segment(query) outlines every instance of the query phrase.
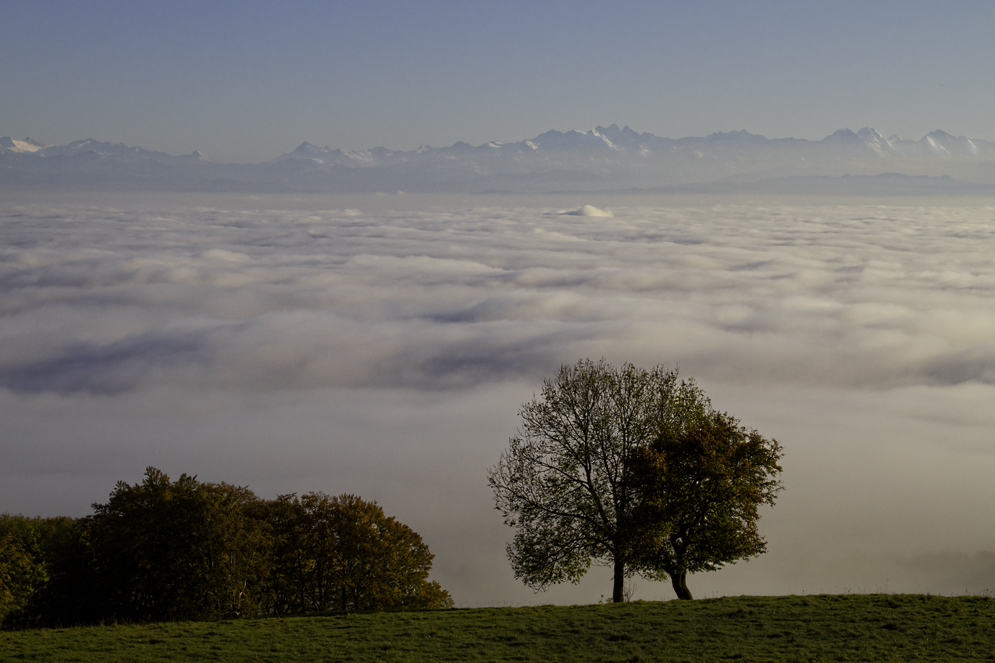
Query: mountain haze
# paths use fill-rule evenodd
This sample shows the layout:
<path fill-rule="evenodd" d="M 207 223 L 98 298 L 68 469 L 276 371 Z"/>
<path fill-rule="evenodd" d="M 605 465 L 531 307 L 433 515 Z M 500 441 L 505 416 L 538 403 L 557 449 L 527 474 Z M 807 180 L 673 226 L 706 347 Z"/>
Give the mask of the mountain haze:
<path fill-rule="evenodd" d="M 343 150 L 306 143 L 269 161 L 255 164 L 212 163 L 198 152 L 181 156 L 89 139 L 54 147 L 29 139 L 0 138 L 0 190 L 148 190 L 290 192 L 369 192 L 386 191 L 467 192 L 500 191 L 517 192 L 655 190 L 861 190 L 988 190 L 995 186 L 995 143 L 934 131 L 918 140 L 884 136 L 868 126 L 856 132 L 843 128 L 819 141 L 790 138 L 771 139 L 741 130 L 698 137 L 664 138 L 613 124 L 584 132 L 551 130 L 523 141 L 473 146 L 463 142 L 440 148 L 423 146 L 415 150 L 397 151 L 381 147 L 364 150 Z"/>

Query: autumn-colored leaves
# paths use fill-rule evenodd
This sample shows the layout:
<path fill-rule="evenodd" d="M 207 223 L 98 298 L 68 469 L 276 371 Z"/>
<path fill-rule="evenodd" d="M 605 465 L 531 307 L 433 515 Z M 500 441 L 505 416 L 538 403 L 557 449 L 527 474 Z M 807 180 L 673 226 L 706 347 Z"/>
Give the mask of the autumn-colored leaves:
<path fill-rule="evenodd" d="M 79 519 L 32 519 L 4 515 L 0 521 L 0 624 L 45 625 L 104 622 L 212 619 L 248 615 L 412 608 L 451 607 L 452 599 L 438 584 L 427 580 L 433 557 L 417 533 L 384 513 L 380 506 L 351 495 L 332 497 L 319 493 L 280 496 L 275 500 L 261 500 L 245 487 L 201 482 L 187 474 L 174 481 L 160 471 L 149 467 L 141 484 L 118 483 L 106 504 L 94 504 L 94 515 Z"/>

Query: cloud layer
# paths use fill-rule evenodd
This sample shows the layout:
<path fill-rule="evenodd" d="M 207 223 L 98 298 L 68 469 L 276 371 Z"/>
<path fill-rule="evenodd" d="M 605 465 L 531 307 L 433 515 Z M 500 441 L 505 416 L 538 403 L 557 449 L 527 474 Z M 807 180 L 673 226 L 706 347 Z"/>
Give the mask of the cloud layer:
<path fill-rule="evenodd" d="M 709 591 L 834 591 L 836 568 L 875 568 L 898 555 L 921 572 L 926 591 L 962 591 L 970 570 L 954 573 L 947 563 L 991 565 L 978 551 L 995 550 L 995 537 L 977 530 L 992 496 L 982 477 L 995 469 L 991 439 L 995 380 L 995 208 L 977 206 L 747 203 L 674 207 L 664 199 L 604 210 L 576 201 L 568 214 L 524 199 L 468 209 L 451 200 L 425 199 L 393 209 L 381 199 L 311 199 L 298 206 L 287 201 L 174 198 L 0 203 L 0 411 L 3 423 L 2 509 L 52 515 L 104 498 L 116 479 L 136 480 L 146 464 L 252 486 L 261 494 L 316 489 L 373 497 L 423 534 L 438 557 L 436 577 L 466 604 L 533 601 L 513 581 L 503 559 L 503 532 L 482 478 L 516 427 L 515 411 L 559 365 L 585 356 L 675 366 L 698 380 L 718 405 L 780 440 L 786 448 L 786 493 L 766 518 L 770 555 L 697 581 Z M 538 600 L 597 600 L 593 583 Z M 784 564 L 810 547 L 831 552 L 823 562 Z M 925 523 L 947 533 L 941 540 L 913 530 Z M 652 588 L 643 597 L 668 596 L 667 588 Z"/>

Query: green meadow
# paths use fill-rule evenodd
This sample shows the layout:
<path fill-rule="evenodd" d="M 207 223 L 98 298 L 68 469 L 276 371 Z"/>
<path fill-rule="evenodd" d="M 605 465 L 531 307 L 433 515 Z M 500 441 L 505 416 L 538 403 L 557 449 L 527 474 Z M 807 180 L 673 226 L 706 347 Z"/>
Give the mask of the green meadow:
<path fill-rule="evenodd" d="M 778 597 L 737 597 L 689 601 L 647 602 L 563 607 L 557 606 L 447 610 L 250 619 L 216 622 L 188 622 L 0 632 L 0 661 L 241 661 L 278 662 L 289 661 L 342 662 L 391 661 L 712 661 L 995 661 L 995 600 L 989 597 L 948 597 L 916 595 L 821 595 Z"/>

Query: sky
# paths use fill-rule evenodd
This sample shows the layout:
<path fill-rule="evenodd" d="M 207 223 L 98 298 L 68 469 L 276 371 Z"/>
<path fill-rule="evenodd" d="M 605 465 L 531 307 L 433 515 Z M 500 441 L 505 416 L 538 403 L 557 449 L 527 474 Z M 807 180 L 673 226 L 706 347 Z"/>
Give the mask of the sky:
<path fill-rule="evenodd" d="M 722 409 L 783 444 L 784 491 L 759 522 L 769 553 L 716 573 L 694 575 L 688 582 L 695 596 L 867 592 L 984 593 L 995 578 L 995 531 L 992 527 L 995 411 L 995 210 L 989 199 L 968 198 L 945 205 L 898 198 L 887 202 L 732 201 L 624 196 L 590 198 L 585 209 L 576 197 L 270 196 L 191 194 L 7 194 L 0 199 L 0 510 L 29 515 L 87 515 L 93 502 L 105 502 L 117 481 L 140 482 L 146 467 L 249 487 L 262 498 L 312 491 L 359 494 L 418 532 L 436 556 L 432 574 L 461 606 L 594 602 L 610 592 L 610 569 L 596 568 L 585 581 L 536 595 L 514 579 L 503 548 L 512 535 L 495 509 L 486 477 L 520 424 L 518 411 L 562 365 L 586 357 L 681 368 Z M 636 580 L 636 599 L 672 599 L 670 584 Z"/>
<path fill-rule="evenodd" d="M 288 152 L 303 141 L 353 150 L 381 145 L 393 149 L 528 139 L 548 130 L 590 129 L 615 123 L 662 136 L 677 137 L 743 129 L 771 137 L 822 138 L 838 129 L 872 126 L 882 133 L 917 139 L 935 129 L 995 141 L 991 119 L 995 105 L 995 44 L 991 38 L 995 7 L 991 2 L 626 2 L 261 2 L 257 1 L 141 3 L 121 1 L 66 2 L 6 0 L 0 49 L 0 134 L 58 145 L 90 137 L 182 155 L 198 149 L 215 162 L 257 162 Z"/>

